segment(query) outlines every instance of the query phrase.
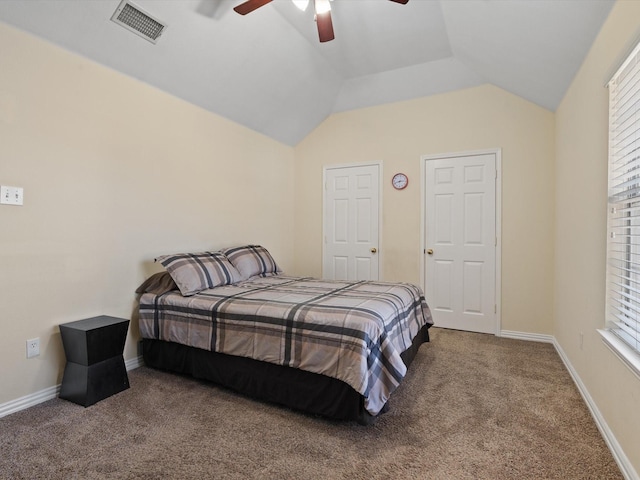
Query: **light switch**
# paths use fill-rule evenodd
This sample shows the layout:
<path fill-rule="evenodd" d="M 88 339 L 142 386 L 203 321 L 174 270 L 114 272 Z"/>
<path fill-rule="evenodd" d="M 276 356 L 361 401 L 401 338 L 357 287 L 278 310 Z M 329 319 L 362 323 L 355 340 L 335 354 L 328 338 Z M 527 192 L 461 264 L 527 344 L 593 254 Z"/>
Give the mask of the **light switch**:
<path fill-rule="evenodd" d="M 23 188 L 19 187 L 4 186 L 0 186 L 0 204 L 15 205 L 23 205 Z"/>

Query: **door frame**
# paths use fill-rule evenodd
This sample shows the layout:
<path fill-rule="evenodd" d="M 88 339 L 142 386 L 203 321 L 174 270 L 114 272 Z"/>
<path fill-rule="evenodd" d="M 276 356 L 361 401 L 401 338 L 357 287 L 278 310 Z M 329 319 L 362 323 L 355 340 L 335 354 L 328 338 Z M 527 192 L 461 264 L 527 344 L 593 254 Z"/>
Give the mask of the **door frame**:
<path fill-rule="evenodd" d="M 421 170 L 421 229 L 420 252 L 421 263 L 420 274 L 421 288 L 426 288 L 426 162 L 432 160 L 445 159 L 449 159 L 490 154 L 494 154 L 496 162 L 495 199 L 495 233 L 496 237 L 495 258 L 495 292 L 496 336 L 501 336 L 501 285 L 502 235 L 502 173 L 501 148 L 496 148 L 492 149 L 436 154 L 422 155 L 420 164 Z"/>
<path fill-rule="evenodd" d="M 348 168 L 374 166 L 378 168 L 378 237 L 377 245 L 378 265 L 378 280 L 383 280 L 383 245 L 382 222 L 383 214 L 382 209 L 384 204 L 382 196 L 383 194 L 383 163 L 380 161 L 373 161 L 369 162 L 326 165 L 323 168 L 322 191 L 322 256 L 321 263 L 322 277 L 326 279 L 324 270 L 326 251 L 326 213 L 325 208 L 327 185 L 327 171 L 332 170 Z"/>

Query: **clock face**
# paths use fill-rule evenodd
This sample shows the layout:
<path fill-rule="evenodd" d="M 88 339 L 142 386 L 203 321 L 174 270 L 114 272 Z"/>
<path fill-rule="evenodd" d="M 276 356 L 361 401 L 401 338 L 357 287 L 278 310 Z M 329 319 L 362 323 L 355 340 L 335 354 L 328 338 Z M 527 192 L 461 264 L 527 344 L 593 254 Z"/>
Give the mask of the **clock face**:
<path fill-rule="evenodd" d="M 398 173 L 394 175 L 392 179 L 392 183 L 393 187 L 399 190 L 404 189 L 408 184 L 408 179 L 406 175 L 402 173 Z"/>

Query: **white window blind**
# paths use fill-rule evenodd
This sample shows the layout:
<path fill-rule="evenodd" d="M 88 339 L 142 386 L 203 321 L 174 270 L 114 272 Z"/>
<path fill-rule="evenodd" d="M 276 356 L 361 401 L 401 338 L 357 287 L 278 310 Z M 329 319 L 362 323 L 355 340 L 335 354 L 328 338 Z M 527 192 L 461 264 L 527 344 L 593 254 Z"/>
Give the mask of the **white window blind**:
<path fill-rule="evenodd" d="M 607 287 L 607 324 L 609 329 L 618 336 L 636 352 L 640 353 L 640 43 L 638 45 L 609 82 L 609 189 Z"/>

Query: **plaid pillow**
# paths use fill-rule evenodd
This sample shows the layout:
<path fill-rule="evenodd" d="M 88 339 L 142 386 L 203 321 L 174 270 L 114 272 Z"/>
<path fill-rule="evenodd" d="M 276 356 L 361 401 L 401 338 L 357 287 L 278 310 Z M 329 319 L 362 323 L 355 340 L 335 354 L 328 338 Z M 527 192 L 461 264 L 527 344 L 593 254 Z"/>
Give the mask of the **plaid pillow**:
<path fill-rule="evenodd" d="M 242 279 L 240 274 L 223 254 L 216 252 L 202 252 L 204 253 L 167 255 L 156 258 L 167 270 L 179 288 L 183 296 L 189 296 L 206 289 L 238 282 Z"/>
<path fill-rule="evenodd" d="M 231 263 L 238 271 L 244 280 L 254 276 L 259 276 L 264 277 L 276 275 L 282 272 L 271 255 L 264 247 L 256 245 L 249 245 L 245 246 L 230 248 L 220 251 L 225 254 Z"/>

